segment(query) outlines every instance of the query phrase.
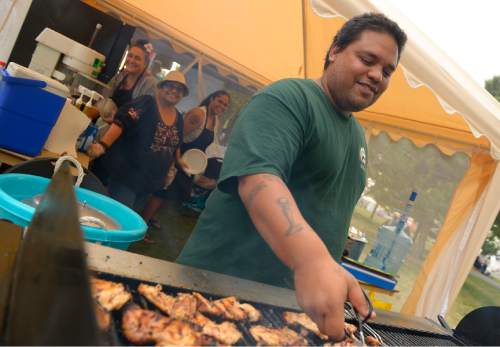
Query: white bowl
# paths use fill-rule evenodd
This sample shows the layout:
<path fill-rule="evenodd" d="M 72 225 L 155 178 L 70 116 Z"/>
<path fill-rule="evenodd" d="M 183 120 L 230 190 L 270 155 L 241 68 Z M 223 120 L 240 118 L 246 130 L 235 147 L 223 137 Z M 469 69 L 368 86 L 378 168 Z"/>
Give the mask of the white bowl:
<path fill-rule="evenodd" d="M 198 149 L 190 149 L 184 153 L 182 157 L 189 167 L 189 169 L 185 170 L 188 174 L 192 174 L 194 175 L 203 173 L 205 171 L 207 164 L 207 158 L 206 154 L 202 151 Z"/>

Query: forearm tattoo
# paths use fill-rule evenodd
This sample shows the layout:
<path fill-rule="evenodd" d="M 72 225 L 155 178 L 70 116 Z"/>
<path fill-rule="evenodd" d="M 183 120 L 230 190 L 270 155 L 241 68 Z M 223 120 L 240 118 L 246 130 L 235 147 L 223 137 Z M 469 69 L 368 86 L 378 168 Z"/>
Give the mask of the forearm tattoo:
<path fill-rule="evenodd" d="M 277 200 L 277 202 L 289 224 L 288 228 L 285 231 L 285 236 L 288 236 L 296 233 L 302 230 L 303 226 L 295 222 L 292 215 L 291 206 L 289 200 L 286 198 L 282 197 Z"/>

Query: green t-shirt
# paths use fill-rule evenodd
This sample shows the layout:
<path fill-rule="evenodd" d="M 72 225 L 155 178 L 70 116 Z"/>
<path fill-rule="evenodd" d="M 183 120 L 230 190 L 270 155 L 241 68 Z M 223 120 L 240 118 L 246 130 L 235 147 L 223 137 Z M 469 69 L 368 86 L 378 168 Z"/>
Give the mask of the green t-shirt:
<path fill-rule="evenodd" d="M 367 151 L 363 130 L 354 117 L 339 113 L 319 86 L 312 80 L 288 79 L 274 83 L 256 94 L 243 110 L 234 127 L 224 161 L 217 188 L 212 192 L 193 232 L 177 261 L 186 265 L 278 286 L 287 287 L 293 286 L 292 272 L 280 261 L 255 228 L 238 194 L 238 177 L 251 174 L 268 173 L 279 176 L 288 186 L 304 218 L 321 238 L 335 259 L 339 260 L 342 254 L 354 207 L 365 186 Z"/>

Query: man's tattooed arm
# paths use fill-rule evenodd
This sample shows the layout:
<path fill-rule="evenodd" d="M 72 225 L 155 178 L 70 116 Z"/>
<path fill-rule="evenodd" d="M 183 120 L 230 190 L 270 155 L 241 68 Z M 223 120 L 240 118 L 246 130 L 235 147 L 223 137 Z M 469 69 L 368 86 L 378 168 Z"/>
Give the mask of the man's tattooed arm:
<path fill-rule="evenodd" d="M 303 227 L 301 224 L 297 224 L 292 214 L 290 202 L 287 198 L 282 197 L 278 199 L 277 198 L 277 202 L 280 207 L 283 214 L 287 220 L 289 225 L 288 226 L 288 227 L 285 231 L 285 236 L 288 236 L 301 231 L 302 229 L 303 231 Z"/>
<path fill-rule="evenodd" d="M 269 174 L 259 174 L 260 178 L 253 186 L 248 194 L 244 197 L 242 197 L 243 202 L 248 210 L 250 210 L 257 195 L 263 190 L 269 187 L 268 182 L 276 182 L 284 184 L 281 179 L 276 176 Z"/>
<path fill-rule="evenodd" d="M 247 187 L 248 193 L 243 196 L 242 199 L 248 211 L 251 212 L 254 208 L 254 204 L 255 200 L 260 193 L 267 189 L 272 189 L 271 186 L 273 183 L 278 183 L 280 188 L 281 187 L 287 188 L 282 180 L 276 176 L 269 174 L 260 174 L 259 179 L 253 182 L 252 183 L 251 187 Z M 280 209 L 275 212 L 281 211 L 282 216 L 286 219 L 287 226 L 284 232 L 284 236 L 289 236 L 303 230 L 303 225 L 297 222 L 293 215 L 290 199 L 286 197 L 281 197 L 275 201 Z"/>

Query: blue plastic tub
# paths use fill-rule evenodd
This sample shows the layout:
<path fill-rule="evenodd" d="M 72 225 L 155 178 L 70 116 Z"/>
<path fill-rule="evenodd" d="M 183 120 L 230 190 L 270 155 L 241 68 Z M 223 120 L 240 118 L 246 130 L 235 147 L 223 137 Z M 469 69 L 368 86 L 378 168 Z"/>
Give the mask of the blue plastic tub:
<path fill-rule="evenodd" d="M 52 129 L 55 124 L 65 102 L 64 98 L 44 90 L 46 83 L 42 81 L 22 78 L 12 77 L 4 70 L 0 70 L 1 75 L 0 86 L 0 147 L 15 151 L 26 155 L 35 156 L 39 154 L 43 147 Z"/>
<path fill-rule="evenodd" d="M 147 225 L 139 215 L 126 206 L 110 198 L 83 188 L 76 188 L 75 191 L 78 201 L 84 202 L 106 214 L 114 220 L 121 226 L 121 230 L 104 230 L 84 225 L 81 226 L 84 233 L 84 238 L 88 241 L 104 245 L 115 248 L 126 250 L 132 242 L 138 241 L 143 239 L 147 229 Z M 45 191 L 51 179 L 31 175 L 21 174 L 0 174 L 0 219 L 6 219 L 13 223 L 24 227 L 29 225 L 34 213 L 35 209 L 28 205 L 23 203 L 22 200 L 28 199 Z"/>

